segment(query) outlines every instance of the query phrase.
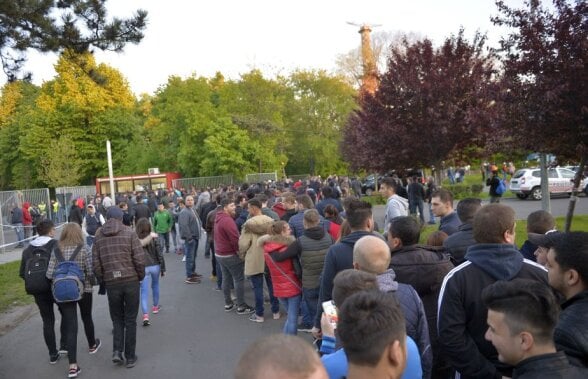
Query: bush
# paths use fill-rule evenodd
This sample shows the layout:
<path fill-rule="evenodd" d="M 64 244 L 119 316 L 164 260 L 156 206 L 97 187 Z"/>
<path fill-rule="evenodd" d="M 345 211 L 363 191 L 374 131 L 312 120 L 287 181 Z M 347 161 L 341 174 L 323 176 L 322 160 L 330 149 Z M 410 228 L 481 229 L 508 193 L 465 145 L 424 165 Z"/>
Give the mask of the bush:
<path fill-rule="evenodd" d="M 362 196 L 361 200 L 369 203 L 373 206 L 380 205 L 385 205 L 386 203 L 386 199 L 380 194 L 375 194 L 371 196 Z"/>
<path fill-rule="evenodd" d="M 454 199 L 458 200 L 471 197 L 479 197 L 483 190 L 484 186 L 480 184 L 474 184 L 470 185 L 464 184 L 457 184 L 453 185 L 449 185 L 444 187 L 444 188 L 452 192 Z"/>

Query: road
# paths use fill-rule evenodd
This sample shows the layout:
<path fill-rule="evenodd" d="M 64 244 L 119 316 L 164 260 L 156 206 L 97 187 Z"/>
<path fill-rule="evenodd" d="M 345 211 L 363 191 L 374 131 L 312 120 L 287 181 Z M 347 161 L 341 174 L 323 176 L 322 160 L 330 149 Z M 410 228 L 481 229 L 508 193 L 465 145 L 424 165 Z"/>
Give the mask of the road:
<path fill-rule="evenodd" d="M 163 308 L 159 314 L 151 316 L 152 325 L 148 327 L 137 326 L 137 352 L 139 359 L 136 367 L 129 369 L 114 366 L 111 362 L 112 345 L 111 326 L 106 297 L 94 294 L 94 317 L 96 336 L 102 339 L 103 345 L 96 355 L 88 355 L 81 319 L 79 323 L 78 342 L 78 362 L 83 371 L 80 377 L 86 379 L 121 378 L 136 379 L 167 377 L 220 378 L 230 378 L 239 356 L 252 341 L 271 333 L 280 333 L 284 320 L 274 320 L 270 318 L 259 324 L 248 321 L 248 317 L 224 312 L 222 294 L 213 290 L 213 283 L 207 279 L 196 285 L 188 285 L 183 282 L 184 265 L 176 254 L 170 254 L 165 257 L 169 273 L 161 280 L 161 304 Z M 48 378 L 65 377 L 67 369 L 67 360 L 63 359 L 53 366 L 48 364 L 48 353 L 42 338 L 42 322 L 36 311 L 33 316 L 0 338 L 0 379 L 27 378 Z M 520 219 L 526 218 L 529 213 L 540 208 L 540 202 L 505 199 L 503 203 L 513 207 Z M 207 278 L 210 274 L 210 261 L 203 258 L 201 245 L 196 268 Z M 552 210 L 555 215 L 564 215 L 567 209 L 568 199 L 552 199 Z M 588 214 L 588 198 L 580 198 L 576 211 L 577 214 Z M 383 225 L 384 206 L 377 206 L 374 213 L 379 224 Z M 253 295 L 250 287 L 246 285 L 246 296 L 248 304 L 253 304 Z M 5 255 L 8 260 L 20 259 L 20 251 L 15 251 Z M 304 338 L 311 342 L 311 335 L 303 334 Z"/>
<path fill-rule="evenodd" d="M 152 326 L 142 327 L 138 321 L 137 346 L 138 363 L 134 368 L 116 367 L 111 363 L 112 345 L 111 325 L 106 296 L 97 295 L 95 290 L 93 311 L 96 334 L 104 343 L 97 354 L 90 356 L 80 318 L 78 336 L 78 362 L 82 370 L 79 378 L 88 379 L 121 378 L 129 379 L 162 378 L 231 378 L 239 356 L 252 341 L 271 333 L 280 333 L 285 319 L 273 320 L 271 316 L 263 323 L 254 323 L 248 320 L 248 316 L 225 312 L 222 293 L 213 290 L 213 283 L 207 278 L 210 274 L 210 260 L 204 259 L 201 246 L 197 261 L 197 270 L 206 277 L 201 284 L 184 284 L 184 265 L 176 254 L 166 254 L 167 274 L 161 281 L 161 300 L 162 310 L 159 314 L 151 315 Z M 48 351 L 43 341 L 41 317 L 36 312 L 31 318 L 0 338 L 0 379 L 29 378 L 66 378 L 68 365 L 65 356 L 55 365 L 48 364 Z M 246 285 L 246 301 L 253 306 L 253 295 L 250 286 Z M 311 341 L 311 335 L 304 333 L 303 337 Z M 270 311 L 266 303 L 266 315 Z"/>
<path fill-rule="evenodd" d="M 529 214 L 537 210 L 541 209 L 541 201 L 525 200 L 521 200 L 514 198 L 509 198 L 507 199 L 502 199 L 500 203 L 510 206 L 515 210 L 517 219 L 526 219 Z M 569 202 L 569 198 L 560 198 L 551 198 L 551 213 L 555 216 L 566 216 Z M 584 196 L 578 198 L 574 214 L 579 215 L 584 215 L 588 214 L 588 197 Z M 384 206 L 378 206 L 374 208 L 374 218 L 380 228 L 383 228 L 385 208 Z M 428 222 L 428 204 L 425 204 L 425 218 Z M 573 223 L 572 224 L 572 230 L 574 230 Z M 457 200 L 454 205 L 457 206 Z M 486 200 L 484 204 L 489 203 Z"/>

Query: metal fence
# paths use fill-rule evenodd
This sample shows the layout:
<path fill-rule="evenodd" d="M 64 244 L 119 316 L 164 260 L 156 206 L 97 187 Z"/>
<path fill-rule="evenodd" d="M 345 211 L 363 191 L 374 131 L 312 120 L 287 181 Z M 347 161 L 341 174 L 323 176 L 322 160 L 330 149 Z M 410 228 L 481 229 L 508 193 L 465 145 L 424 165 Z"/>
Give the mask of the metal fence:
<path fill-rule="evenodd" d="M 224 185 L 231 185 L 234 183 L 234 179 L 233 175 L 221 175 L 223 176 L 200 177 L 189 178 L 175 179 L 172 181 L 174 188 L 181 188 L 188 189 L 191 187 L 201 188 L 208 187 L 213 188 L 217 188 Z"/>
<path fill-rule="evenodd" d="M 18 243 L 16 229 L 12 224 L 12 212 L 15 207 L 23 208 L 23 204 L 27 203 L 32 207 L 36 207 L 44 217 L 52 217 L 49 190 L 47 187 L 40 189 L 31 189 L 11 191 L 4 191 L 0 192 L 0 218 L 2 227 L 0 233 L 0 248 L 3 252 L 6 247 Z M 33 226 L 26 226 L 23 233 L 25 238 L 33 235 Z"/>
<path fill-rule="evenodd" d="M 275 170 L 274 172 L 268 173 L 263 173 L 247 174 L 245 179 L 247 183 L 255 183 L 266 182 L 270 180 L 275 181 L 277 181 L 277 173 Z"/>
<path fill-rule="evenodd" d="M 299 180 L 301 180 L 303 181 L 309 178 L 309 176 L 308 174 L 305 174 L 301 175 L 289 175 L 288 178 L 295 182 Z"/>
<path fill-rule="evenodd" d="M 81 197 L 85 199 L 84 204 L 90 204 L 90 200 L 94 198 L 96 194 L 96 186 L 77 186 L 75 187 L 59 187 L 55 189 L 57 205 L 57 211 L 55 215 L 54 221 L 58 223 L 67 221 L 69 214 L 71 203 L 72 201 Z"/>

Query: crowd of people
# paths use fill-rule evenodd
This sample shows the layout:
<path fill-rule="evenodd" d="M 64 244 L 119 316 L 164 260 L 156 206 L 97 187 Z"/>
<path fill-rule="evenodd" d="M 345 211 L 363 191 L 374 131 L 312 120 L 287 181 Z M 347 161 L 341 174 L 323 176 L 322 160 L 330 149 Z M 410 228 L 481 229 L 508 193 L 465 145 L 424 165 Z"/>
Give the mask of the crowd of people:
<path fill-rule="evenodd" d="M 90 353 L 95 353 L 102 344 L 94 335 L 91 311 L 93 285 L 99 284 L 106 293 L 113 326 L 113 363 L 133 367 L 136 363 L 136 320 L 140 309 L 144 326 L 150 325 L 150 315 L 159 313 L 159 277 L 166 275 L 165 256 L 173 253 L 184 255 L 185 285 L 199 285 L 208 268 L 196 267 L 196 256 L 200 242 L 205 246 L 205 257 L 210 259 L 210 277 L 224 299 L 224 311 L 247 316 L 252 323 L 264 323 L 267 317 L 284 321 L 283 336 L 271 336 L 255 343 L 243 355 L 235 370 L 237 378 L 262 378 L 270 371 L 281 377 L 334 378 L 411 378 L 588 377 L 588 323 L 584 317 L 588 303 L 588 232 L 555 232 L 553 217 L 544 211 L 533 212 L 528 219 L 528 239 L 520 249 L 515 244 L 515 213 L 504 204 L 484 204 L 478 199 L 462 199 L 454 210 L 453 194 L 429 181 L 425 187 L 416 177 L 408 186 L 393 178 L 384 178 L 380 190 L 386 201 L 383 231 L 375 224 L 371 205 L 348 191 L 335 176 L 326 180 L 234 186 L 188 191 L 172 190 L 141 194 L 120 194 L 114 201 L 97 196 L 71 214 L 58 242 L 53 240 L 55 229 L 50 219 L 37 224 L 39 235 L 23 252 L 21 271 L 26 286 L 28 261 L 36 254 L 45 254 L 49 261 L 46 279 L 55 280 L 56 248 L 68 259 L 75 260 L 84 274 L 84 293 L 79 301 L 64 303 L 53 299 L 51 289 L 33 294 L 40 311 L 51 364 L 66 352 L 70 361 L 68 377 L 77 377 L 81 370 L 76 361 L 77 306 L 81 312 Z M 422 202 L 427 201 L 440 226 L 425 245 L 419 242 L 424 223 Z M 53 306 L 56 302 L 62 315 L 60 350 L 56 347 Z M 321 360 L 308 343 L 292 336 L 300 332 L 313 333 Z M 322 310 L 330 304 L 335 306 L 337 315 L 334 319 Z M 252 304 L 245 302 L 246 286 L 253 289 Z"/>

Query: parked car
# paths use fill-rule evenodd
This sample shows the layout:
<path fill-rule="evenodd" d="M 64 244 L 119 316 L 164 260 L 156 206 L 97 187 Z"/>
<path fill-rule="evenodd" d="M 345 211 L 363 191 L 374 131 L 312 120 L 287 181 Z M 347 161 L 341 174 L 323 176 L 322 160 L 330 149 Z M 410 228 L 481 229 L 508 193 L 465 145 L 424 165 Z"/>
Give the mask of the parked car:
<path fill-rule="evenodd" d="M 371 175 L 367 176 L 361 183 L 362 187 L 362 193 L 368 196 L 370 196 L 374 193 L 376 188 L 375 181 L 375 175 Z M 378 189 L 383 178 L 383 176 L 378 176 Z"/>
<path fill-rule="evenodd" d="M 517 171 L 510 181 L 510 191 L 515 194 L 520 199 L 525 199 L 530 196 L 533 200 L 540 200 L 542 197 L 540 172 L 540 168 L 525 168 Z M 564 168 L 559 167 L 555 168 L 548 168 L 548 172 L 549 190 L 550 194 L 566 194 L 571 195 L 573 185 L 572 181 L 575 175 L 574 171 Z M 585 179 L 581 182 L 580 190 L 588 194 L 588 186 Z"/>

